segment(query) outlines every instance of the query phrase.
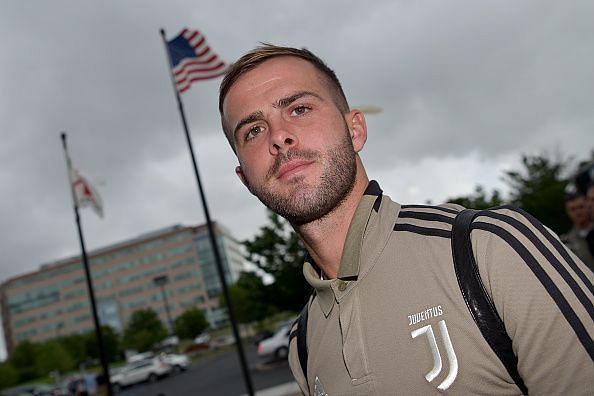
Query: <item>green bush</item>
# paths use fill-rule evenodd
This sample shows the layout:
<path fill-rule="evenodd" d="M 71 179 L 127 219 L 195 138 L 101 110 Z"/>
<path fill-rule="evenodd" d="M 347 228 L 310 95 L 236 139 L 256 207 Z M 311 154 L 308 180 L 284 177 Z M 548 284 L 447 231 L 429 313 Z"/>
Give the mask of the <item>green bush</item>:
<path fill-rule="evenodd" d="M 8 388 L 13 386 L 18 383 L 19 376 L 17 370 L 12 367 L 8 362 L 3 362 L 5 363 L 0 363 L 0 390 Z"/>

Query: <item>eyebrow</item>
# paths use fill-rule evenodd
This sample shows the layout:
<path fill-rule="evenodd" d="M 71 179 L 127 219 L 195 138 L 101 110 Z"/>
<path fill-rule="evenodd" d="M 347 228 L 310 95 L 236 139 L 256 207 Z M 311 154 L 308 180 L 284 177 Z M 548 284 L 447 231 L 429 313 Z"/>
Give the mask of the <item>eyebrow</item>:
<path fill-rule="evenodd" d="M 273 107 L 281 109 L 285 108 L 297 100 L 303 97 L 308 96 L 312 96 L 322 101 L 324 100 L 321 96 L 313 92 L 309 91 L 301 91 L 294 94 L 284 98 L 282 98 L 273 103 Z M 241 119 L 235 127 L 233 131 L 233 136 L 236 137 L 237 132 L 245 125 L 250 123 L 264 119 L 264 115 L 262 111 L 256 111 Z"/>
<path fill-rule="evenodd" d="M 324 100 L 319 95 L 313 92 L 309 91 L 301 91 L 294 94 L 284 98 L 279 99 L 276 103 L 272 104 L 276 108 L 284 108 L 288 106 L 295 101 L 305 96 L 311 96 L 315 97 L 320 100 Z"/>
<path fill-rule="evenodd" d="M 236 137 L 237 132 L 245 125 L 251 123 L 255 121 L 263 120 L 264 116 L 262 111 L 257 111 L 255 112 L 250 114 L 239 121 L 239 122 L 234 129 L 233 132 L 234 137 Z"/>

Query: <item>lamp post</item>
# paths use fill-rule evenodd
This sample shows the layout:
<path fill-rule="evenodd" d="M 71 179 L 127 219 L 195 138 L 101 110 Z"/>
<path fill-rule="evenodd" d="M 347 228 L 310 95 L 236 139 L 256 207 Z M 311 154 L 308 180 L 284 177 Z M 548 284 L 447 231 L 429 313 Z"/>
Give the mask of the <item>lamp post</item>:
<path fill-rule="evenodd" d="M 377 114 L 381 112 L 382 112 L 382 108 L 378 107 L 379 106 L 367 105 L 362 105 L 360 106 L 354 106 L 354 108 L 358 109 L 364 113 L 365 114 Z"/>
<path fill-rule="evenodd" d="M 169 282 L 168 281 L 169 279 L 167 275 L 160 275 L 162 276 L 158 276 L 153 279 L 154 284 L 161 287 L 162 294 L 164 302 L 167 319 L 168 320 L 169 334 L 173 334 L 173 326 L 170 314 L 168 302 L 165 290 L 165 284 Z"/>

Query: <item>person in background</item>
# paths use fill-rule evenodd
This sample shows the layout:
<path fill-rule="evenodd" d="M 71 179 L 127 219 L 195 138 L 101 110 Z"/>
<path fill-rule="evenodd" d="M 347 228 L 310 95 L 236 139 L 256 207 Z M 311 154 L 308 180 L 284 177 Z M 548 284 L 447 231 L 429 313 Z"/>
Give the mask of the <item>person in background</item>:
<path fill-rule="evenodd" d="M 590 216 L 591 220 L 594 221 L 594 181 L 591 181 L 587 187 L 586 198 L 588 204 Z"/>
<path fill-rule="evenodd" d="M 594 179 L 589 184 L 586 193 L 586 199 L 588 206 L 590 217 L 592 224 L 592 229 L 588 234 L 586 238 L 591 256 L 594 256 Z"/>
<path fill-rule="evenodd" d="M 583 195 L 576 191 L 569 191 L 565 197 L 565 210 L 572 223 L 572 227 L 569 232 L 561 236 L 561 239 L 568 248 L 577 256 L 594 272 L 594 256 L 592 252 L 592 248 L 589 244 L 588 239 L 592 239 L 594 236 L 591 213 L 591 210 L 587 200 Z"/>

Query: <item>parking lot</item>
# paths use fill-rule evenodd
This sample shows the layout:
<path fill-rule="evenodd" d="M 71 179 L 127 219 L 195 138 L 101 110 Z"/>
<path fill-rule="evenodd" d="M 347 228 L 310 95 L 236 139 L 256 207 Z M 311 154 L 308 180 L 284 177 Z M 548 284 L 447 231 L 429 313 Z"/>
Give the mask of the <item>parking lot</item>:
<path fill-rule="evenodd" d="M 235 348 L 227 348 L 223 351 L 201 359 L 191 364 L 187 370 L 178 374 L 168 376 L 154 383 L 144 383 L 125 388 L 117 394 L 125 396 L 156 396 L 161 395 L 165 396 L 184 395 L 241 395 L 247 393 Z M 253 386 L 256 391 L 260 391 L 284 384 L 292 382 L 292 376 L 286 360 L 264 362 L 257 357 L 255 345 L 244 345 Z"/>

